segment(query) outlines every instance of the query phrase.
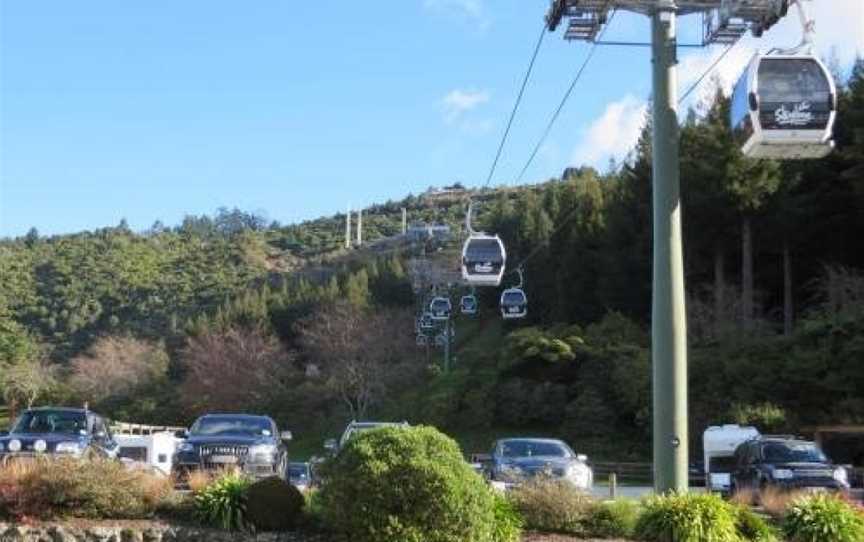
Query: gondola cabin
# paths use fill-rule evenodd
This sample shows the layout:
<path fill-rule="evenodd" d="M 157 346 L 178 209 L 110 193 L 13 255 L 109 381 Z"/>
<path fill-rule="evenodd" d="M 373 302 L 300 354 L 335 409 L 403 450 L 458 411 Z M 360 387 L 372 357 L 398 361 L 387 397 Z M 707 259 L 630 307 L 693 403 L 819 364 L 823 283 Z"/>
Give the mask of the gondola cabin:
<path fill-rule="evenodd" d="M 504 319 L 517 319 L 524 318 L 527 314 L 527 297 L 521 288 L 511 288 L 503 291 L 501 296 L 500 303 L 501 314 Z"/>
<path fill-rule="evenodd" d="M 452 305 L 450 299 L 445 297 L 435 297 L 430 303 L 429 311 L 431 315 L 432 320 L 441 321 L 445 321 L 449 319 L 452 311 Z"/>
<path fill-rule="evenodd" d="M 817 57 L 809 55 L 757 55 L 752 60 L 736 85 L 733 94 L 730 112 L 732 129 L 744 155 L 753 158 L 776 159 L 808 159 L 824 157 L 833 149 L 832 133 L 836 112 L 836 88 L 831 74 Z"/>
<path fill-rule="evenodd" d="M 473 295 L 466 295 L 461 298 L 460 303 L 460 307 L 462 315 L 476 315 L 478 308 L 478 303 L 476 297 Z"/>
<path fill-rule="evenodd" d="M 506 251 L 502 240 L 497 236 L 492 236 L 478 233 L 474 233 L 464 242 L 461 268 L 463 280 L 468 284 L 474 286 L 499 286 L 504 274 L 506 259 Z"/>

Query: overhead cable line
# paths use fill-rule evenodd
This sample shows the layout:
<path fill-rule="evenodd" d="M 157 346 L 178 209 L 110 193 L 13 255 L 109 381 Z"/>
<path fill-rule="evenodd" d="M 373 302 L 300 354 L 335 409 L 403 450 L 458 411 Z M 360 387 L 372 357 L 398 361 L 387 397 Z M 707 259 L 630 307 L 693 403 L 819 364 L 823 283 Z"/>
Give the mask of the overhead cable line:
<path fill-rule="evenodd" d="M 527 70 L 523 78 L 522 83 L 505 129 L 497 150 L 495 157 L 483 188 L 487 188 L 493 177 L 517 112 L 532 72 L 537 57 L 546 33 L 546 26 L 544 22 L 536 44 Z"/>
<path fill-rule="evenodd" d="M 717 66 L 723 59 L 734 47 L 737 43 L 737 41 L 730 44 L 716 60 L 711 65 L 681 96 L 678 101 L 679 105 L 688 97 Z"/>
<path fill-rule="evenodd" d="M 682 95 L 677 102 L 681 104 L 721 62 L 734 47 L 738 43 L 736 42 L 729 45 L 723 52 L 709 67 Z M 561 230 L 561 228 L 571 220 L 579 208 L 574 206 L 555 227 L 549 235 L 550 239 Z M 515 268 L 520 269 L 543 248 L 549 244 L 547 242 L 537 245 Z M 531 161 L 548 133 L 551 128 L 551 121 L 550 125 L 534 152 L 517 180 L 516 185 L 520 181 Z M 565 98 L 553 118 L 553 122 L 567 98 L 573 85 L 565 96 Z M 582 67 L 587 63 L 593 50 L 593 47 Z M 581 68 L 579 73 L 574 81 L 578 80 L 578 77 L 581 73 Z M 610 23 L 612 17 L 610 15 Z"/>
<path fill-rule="evenodd" d="M 549 121 L 542 136 L 535 146 L 528 160 L 513 185 L 518 185 L 522 180 L 525 174 L 551 131 L 553 126 L 573 91 L 581 76 L 597 49 L 597 43 L 611 24 L 617 11 L 613 11 L 609 18 L 607 23 L 597 36 L 596 41 L 592 43 L 591 47 L 587 55 L 558 106 Z"/>

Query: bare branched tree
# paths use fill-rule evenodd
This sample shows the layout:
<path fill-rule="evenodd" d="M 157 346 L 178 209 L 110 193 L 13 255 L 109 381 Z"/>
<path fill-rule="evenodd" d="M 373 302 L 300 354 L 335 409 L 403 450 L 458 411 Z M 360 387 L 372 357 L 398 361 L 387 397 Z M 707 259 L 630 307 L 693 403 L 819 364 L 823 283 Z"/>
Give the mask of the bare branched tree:
<path fill-rule="evenodd" d="M 165 376 L 168 369 L 169 357 L 163 345 L 128 337 L 105 337 L 100 339 L 85 353 L 71 360 L 70 383 L 73 389 L 89 401 L 98 402 L 109 397 L 127 394 Z"/>
<path fill-rule="evenodd" d="M 38 399 L 56 385 L 55 373 L 54 368 L 44 360 L 27 359 L 8 367 L 4 372 L 2 384 L 2 392 L 3 398 L 10 406 L 10 413 L 13 420 L 17 412 L 18 406 L 24 406 L 30 409 Z"/>
<path fill-rule="evenodd" d="M 230 328 L 225 331 L 207 331 L 191 338 L 182 356 L 187 372 L 182 388 L 185 402 L 191 407 L 203 409 L 230 411 L 253 409 L 264 405 L 284 388 L 286 380 L 292 369 L 291 358 L 278 339 L 258 328 Z"/>
<path fill-rule="evenodd" d="M 304 352 L 310 362 L 315 363 L 330 387 L 339 397 L 356 420 L 364 419 L 372 406 L 380 403 L 397 383 L 404 383 L 416 377 L 423 367 L 417 356 L 411 329 L 412 315 L 405 310 L 383 309 L 362 309 L 345 302 L 340 302 L 322 309 L 299 325 L 301 344 Z"/>

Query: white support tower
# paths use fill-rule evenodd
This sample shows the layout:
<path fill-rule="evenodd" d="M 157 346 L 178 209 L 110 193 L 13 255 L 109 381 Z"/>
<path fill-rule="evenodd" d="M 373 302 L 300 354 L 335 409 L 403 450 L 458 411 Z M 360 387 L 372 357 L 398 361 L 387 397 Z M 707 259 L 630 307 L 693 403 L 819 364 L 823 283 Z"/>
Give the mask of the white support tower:
<path fill-rule="evenodd" d="M 346 249 L 351 247 L 351 210 L 350 205 L 347 210 L 346 217 L 345 245 Z"/>
<path fill-rule="evenodd" d="M 407 210 L 406 208 L 402 208 L 402 213 L 401 232 L 403 236 L 407 233 Z"/>

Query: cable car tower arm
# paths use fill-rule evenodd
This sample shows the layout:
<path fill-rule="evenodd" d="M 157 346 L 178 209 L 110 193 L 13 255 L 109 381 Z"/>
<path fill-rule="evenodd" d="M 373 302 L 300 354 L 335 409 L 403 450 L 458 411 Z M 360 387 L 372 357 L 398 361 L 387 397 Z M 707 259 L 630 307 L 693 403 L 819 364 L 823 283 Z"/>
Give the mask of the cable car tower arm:
<path fill-rule="evenodd" d="M 703 45 L 714 43 L 734 43 L 748 30 L 759 36 L 785 15 L 790 3 L 797 0 L 575 0 L 553 0 L 546 16 L 547 29 L 554 32 L 564 19 L 568 19 L 564 39 L 595 41 L 600 28 L 607 23 L 609 11 L 615 9 L 625 10 L 650 16 L 659 9 L 671 6 L 679 16 L 698 13 L 703 15 Z"/>

